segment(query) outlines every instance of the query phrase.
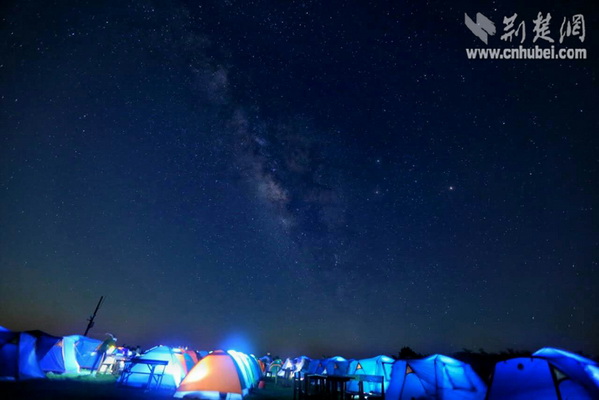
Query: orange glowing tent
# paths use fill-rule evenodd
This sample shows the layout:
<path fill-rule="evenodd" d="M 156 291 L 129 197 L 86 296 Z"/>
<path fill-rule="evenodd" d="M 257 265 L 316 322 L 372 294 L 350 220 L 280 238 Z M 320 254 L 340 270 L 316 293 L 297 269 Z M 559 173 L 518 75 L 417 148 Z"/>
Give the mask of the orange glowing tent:
<path fill-rule="evenodd" d="M 218 349 L 202 359 L 194 366 L 180 385 L 175 393 L 175 397 L 182 398 L 186 396 L 192 397 L 209 398 L 221 398 L 220 394 L 228 394 L 227 399 L 242 399 L 248 392 L 244 378 L 234 358 L 228 353 Z"/>

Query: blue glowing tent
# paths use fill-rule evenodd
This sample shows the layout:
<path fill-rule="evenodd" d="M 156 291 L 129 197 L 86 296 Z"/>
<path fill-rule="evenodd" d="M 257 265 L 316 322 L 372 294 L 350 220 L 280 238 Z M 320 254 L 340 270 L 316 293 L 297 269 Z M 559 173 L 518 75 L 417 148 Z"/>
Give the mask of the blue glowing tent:
<path fill-rule="evenodd" d="M 327 359 L 311 359 L 307 369 L 306 373 L 311 374 L 321 374 L 324 372 L 325 368 L 325 363 Z"/>
<path fill-rule="evenodd" d="M 254 355 L 250 354 L 248 356 L 255 380 L 255 385 L 257 385 L 259 381 L 263 376 L 263 373 L 258 360 Z"/>
<path fill-rule="evenodd" d="M 256 386 L 258 382 L 262 375 L 260 368 L 255 358 L 244 353 L 239 352 L 232 350 L 227 351 L 227 353 L 232 356 L 239 370 L 244 381 L 244 387 L 248 388 L 252 388 Z"/>
<path fill-rule="evenodd" d="M 309 363 L 311 359 L 305 356 L 301 356 L 293 359 L 289 358 L 285 360 L 281 369 L 277 374 L 279 377 L 283 377 L 287 376 L 288 378 L 292 378 L 299 372 L 303 370 L 307 371 Z"/>
<path fill-rule="evenodd" d="M 308 370 L 311 360 L 309 357 L 305 356 L 300 356 L 295 359 L 295 373 L 302 371 L 304 372 Z"/>
<path fill-rule="evenodd" d="M 4 379 L 22 379 L 45 378 L 45 375 L 40 366 L 40 361 L 61 338 L 52 336 L 40 331 L 14 332 L 5 330 L 0 332 L 0 377 Z"/>
<path fill-rule="evenodd" d="M 392 400 L 410 400 L 414 398 L 421 400 L 484 400 L 486 392 L 486 387 L 484 383 L 468 364 L 443 355 L 434 355 L 427 358 L 418 360 L 398 360 L 393 364 L 391 378 L 385 398 Z"/>
<path fill-rule="evenodd" d="M 294 374 L 296 369 L 295 366 L 295 359 L 290 358 L 286 358 L 286 359 L 282 366 L 280 370 L 278 371 L 277 376 L 282 377 L 292 378 Z"/>
<path fill-rule="evenodd" d="M 277 376 L 281 377 L 285 377 L 285 375 L 286 375 L 291 378 L 294 370 L 293 360 L 291 358 L 287 358 L 283 364 L 282 365 L 281 369 L 277 372 Z"/>
<path fill-rule="evenodd" d="M 54 344 L 50 350 L 41 358 L 39 363 L 40 367 L 44 372 L 65 373 L 76 374 L 80 372 L 80 368 L 76 357 L 75 346 L 76 338 L 71 336 L 66 336 Z"/>
<path fill-rule="evenodd" d="M 581 384 L 591 393 L 593 398 L 599 398 L 599 365 L 594 361 L 576 354 L 560 349 L 547 347 L 539 350 L 532 355 L 547 360 L 571 379 Z"/>
<path fill-rule="evenodd" d="M 272 362 L 272 358 L 268 355 L 266 355 L 261 357 L 258 359 L 266 365 L 270 364 Z"/>
<path fill-rule="evenodd" d="M 348 374 L 349 365 L 351 361 L 344 358 L 340 356 L 337 356 L 326 359 L 324 362 L 324 370 L 322 373 L 326 375 L 339 376 L 343 376 Z"/>
<path fill-rule="evenodd" d="M 532 357 L 524 357 L 507 360 L 496 364 L 488 396 L 488 400 L 505 399 L 510 400 L 539 399 L 555 400 L 562 399 L 570 399 L 587 400 L 599 398 L 599 366 L 591 360 L 563 350 L 549 348 L 545 348 L 534 353 Z"/>
<path fill-rule="evenodd" d="M 383 384 L 385 392 L 387 391 L 391 377 L 392 366 L 395 361 L 392 357 L 381 355 L 372 358 L 357 360 L 352 360 L 350 363 L 348 373 L 350 375 L 364 375 L 379 376 L 383 378 Z M 373 382 L 366 382 L 363 382 L 364 393 L 381 394 L 381 385 Z M 355 380 L 351 380 L 347 385 L 347 390 L 350 392 L 358 392 L 359 388 L 359 383 Z"/>
<path fill-rule="evenodd" d="M 85 369 L 92 369 L 96 358 L 96 350 L 103 341 L 99 340 L 80 335 L 72 335 L 71 338 L 74 338 L 75 342 L 75 352 L 76 358 L 80 368 Z"/>

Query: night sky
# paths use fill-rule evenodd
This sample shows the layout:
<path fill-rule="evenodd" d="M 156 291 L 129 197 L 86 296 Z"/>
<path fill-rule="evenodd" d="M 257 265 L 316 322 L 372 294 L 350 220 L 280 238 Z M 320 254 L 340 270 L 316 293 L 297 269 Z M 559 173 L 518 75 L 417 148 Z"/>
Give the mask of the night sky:
<path fill-rule="evenodd" d="M 264 1 L 259 0 L 64 2 L 38 1 L 1 2 L 0 17 L 0 325 L 16 330 L 41 329 L 57 335 L 82 333 L 100 295 L 107 297 L 90 335 L 101 338 L 109 331 L 128 345 L 182 344 L 201 349 L 232 347 L 261 354 L 370 356 L 381 353 L 396 354 L 403 345 L 422 353 L 552 347 L 599 354 L 598 179 L 599 92 L 597 82 L 597 9 L 577 1 L 512 2 Z M 465 49 L 486 46 L 464 26 L 464 13 L 482 12 L 502 29 L 502 18 L 516 13 L 530 23 L 526 45 L 532 46 L 532 21 L 539 11 L 553 14 L 551 33 L 558 39 L 561 18 L 582 12 L 586 21 L 586 39 L 566 38 L 562 46 L 588 48 L 588 60 L 467 60 Z M 507 47 L 496 35 L 488 47 Z"/>

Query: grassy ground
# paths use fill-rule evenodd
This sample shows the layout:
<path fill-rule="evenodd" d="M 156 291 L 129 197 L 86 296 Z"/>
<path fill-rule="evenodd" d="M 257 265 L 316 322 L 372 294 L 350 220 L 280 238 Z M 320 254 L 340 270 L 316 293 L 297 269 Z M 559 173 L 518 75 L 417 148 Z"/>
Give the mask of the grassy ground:
<path fill-rule="evenodd" d="M 41 380 L 32 380 L 16 382 L 0 382 L 0 398 L 8 400 L 74 400 L 79 399 L 94 400 L 107 399 L 105 400 L 146 399 L 171 399 L 170 396 L 147 394 L 141 390 L 137 390 L 130 388 L 118 387 L 115 382 L 115 378 L 111 376 L 100 376 L 96 377 L 88 376 L 83 376 L 79 377 L 53 377 L 49 379 Z"/>
<path fill-rule="evenodd" d="M 257 389 L 252 392 L 246 399 L 251 400 L 262 400 L 272 399 L 289 400 L 293 399 L 293 387 L 289 384 L 285 384 L 285 382 L 279 379 L 277 383 L 273 380 L 275 379 L 267 378 L 265 384 L 266 382 L 265 389 Z"/>
<path fill-rule="evenodd" d="M 170 394 L 147 393 L 140 389 L 121 387 L 115 384 L 116 379 L 112 376 L 108 375 L 91 376 L 87 375 L 80 376 L 50 375 L 49 379 L 14 382 L 0 381 L 0 399 L 5 400 L 75 400 L 79 399 L 88 400 L 139 400 L 143 399 L 156 400 L 173 399 Z M 276 385 L 274 380 L 267 380 L 265 389 L 256 389 L 245 399 L 252 400 L 289 400 L 293 398 L 293 391 L 291 386 L 285 386 L 280 380 Z"/>

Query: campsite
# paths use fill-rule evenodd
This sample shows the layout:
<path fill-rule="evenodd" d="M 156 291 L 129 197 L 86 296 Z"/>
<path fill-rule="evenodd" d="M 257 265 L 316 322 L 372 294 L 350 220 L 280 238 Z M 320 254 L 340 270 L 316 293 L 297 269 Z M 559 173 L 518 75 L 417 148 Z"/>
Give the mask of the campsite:
<path fill-rule="evenodd" d="M 0 400 L 599 400 L 599 0 L 450 0 L 0 0 Z"/>
<path fill-rule="evenodd" d="M 599 398 L 599 366 L 596 361 L 562 349 L 544 348 L 531 354 L 517 353 L 480 357 L 472 364 L 444 355 L 421 356 L 404 349 L 404 358 L 382 355 L 361 359 L 348 359 L 341 356 L 318 358 L 294 356 L 283 359 L 268 354 L 259 358 L 251 354 L 230 350 L 197 351 L 187 348 L 158 345 L 140 353 L 117 345 L 111 335 L 104 342 L 81 335 L 58 337 L 39 331 L 14 332 L 2 327 L 0 331 L 0 391 L 9 399 L 162 399 L 173 398 L 196 399 L 310 399 L 471 400 L 568 399 L 591 400 Z M 476 354 L 465 352 L 460 355 L 475 361 Z M 489 377 L 483 374 L 491 368 Z"/>

